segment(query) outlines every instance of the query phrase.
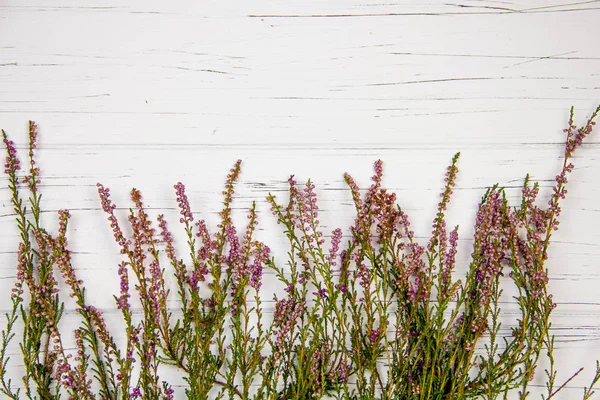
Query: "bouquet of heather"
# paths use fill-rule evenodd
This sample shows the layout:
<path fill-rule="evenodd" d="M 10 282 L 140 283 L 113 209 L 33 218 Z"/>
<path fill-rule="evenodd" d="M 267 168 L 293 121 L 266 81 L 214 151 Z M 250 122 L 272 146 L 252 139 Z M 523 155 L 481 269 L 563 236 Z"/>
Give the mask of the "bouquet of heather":
<path fill-rule="evenodd" d="M 238 228 L 231 217 L 234 188 L 242 167 L 238 159 L 226 179 L 220 222 L 213 231 L 191 211 L 184 184 L 174 185 L 186 244 L 177 244 L 164 214 L 150 217 L 139 190 L 132 189 L 128 221 L 118 220 L 109 189 L 98 182 L 98 194 L 123 261 L 117 266 L 120 291 L 113 296 L 123 321 L 124 333 L 105 324 L 103 312 L 88 302 L 84 282 L 77 278 L 67 241 L 69 211 L 58 211 L 58 228 L 55 233 L 41 224 L 40 172 L 35 160 L 38 127 L 30 121 L 28 165 L 24 173 L 13 142 L 2 132 L 7 154 L 5 168 L 20 241 L 16 253 L 16 280 L 3 326 L 0 353 L 0 392 L 9 399 L 174 399 L 398 399 L 527 399 L 538 363 L 547 356 L 545 399 L 556 398 L 581 369 L 561 384 L 557 379 L 551 316 L 556 305 L 548 291 L 548 271 L 545 265 L 553 231 L 557 230 L 573 155 L 592 131 L 600 106 L 582 127 L 575 127 L 572 111 L 566 131 L 563 162 L 546 206 L 537 205 L 539 185 L 525 177 L 520 205 L 509 205 L 503 187 L 490 186 L 479 203 L 474 226 L 473 248 L 466 275 L 457 277 L 456 259 L 459 231 L 446 227 L 446 214 L 458 172 L 458 153 L 447 170 L 430 238 L 425 244 L 417 242 L 406 213 L 396 202 L 396 195 L 383 187 L 382 161 L 375 162 L 371 186 L 362 194 L 353 177 L 345 175 L 355 207 L 356 217 L 347 234 L 338 227 L 326 236 L 318 218 L 318 199 L 311 180 L 301 185 L 291 176 L 286 204 L 270 193 L 267 200 L 289 247 L 287 264 L 277 263 L 270 247 L 254 237 L 258 222 L 255 202 L 248 211 L 248 225 Z M 500 299 L 508 286 L 518 311 L 516 319 L 506 335 Z M 260 296 L 264 269 L 274 272 L 282 288 L 270 303 Z M 74 299 L 80 324 L 67 331 L 61 325 L 67 295 Z M 590 399 L 600 378 L 599 364 L 590 385 L 583 390 L 582 399 Z M 23 369 L 23 381 L 16 383 L 8 374 L 11 362 Z M 172 370 L 181 378 L 169 382 Z"/>

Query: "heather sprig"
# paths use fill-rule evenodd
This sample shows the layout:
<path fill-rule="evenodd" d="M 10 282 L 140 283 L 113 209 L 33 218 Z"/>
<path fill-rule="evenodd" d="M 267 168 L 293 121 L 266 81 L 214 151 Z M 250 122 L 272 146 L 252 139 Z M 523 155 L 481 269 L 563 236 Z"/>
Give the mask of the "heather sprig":
<path fill-rule="evenodd" d="M 292 176 L 288 179 L 289 189 L 288 207 L 278 204 L 274 195 L 270 194 L 267 199 L 278 222 L 283 225 L 290 244 L 289 278 L 284 267 L 279 267 L 272 262 L 270 266 L 284 285 L 287 294 L 284 299 L 273 298 L 276 303 L 275 319 L 271 329 L 273 353 L 270 358 L 270 387 L 264 388 L 267 398 L 311 398 L 324 395 L 344 384 L 339 374 L 339 365 L 346 352 L 344 348 L 348 335 L 344 322 L 347 317 L 343 312 L 338 301 L 342 292 L 336 282 L 334 268 L 342 236 L 340 230 L 335 230 L 332 237 L 329 253 L 323 247 L 325 241 L 318 217 L 318 205 L 314 185 L 310 180 L 300 189 Z"/>
<path fill-rule="evenodd" d="M 11 199 L 21 240 L 18 253 L 17 281 L 11 297 L 12 305 L 11 313 L 6 315 L 7 325 L 2 334 L 3 339 L 0 364 L 0 375 L 2 383 L 2 393 L 11 398 L 19 398 L 20 390 L 13 391 L 11 381 L 6 379 L 5 374 L 9 359 L 6 354 L 7 345 L 14 336 L 12 331 L 17 318 L 21 318 L 23 329 L 20 347 L 26 372 L 23 378 L 25 395 L 29 397 L 36 395 L 45 398 L 58 398 L 58 391 L 54 388 L 53 369 L 57 359 L 54 349 L 60 346 L 60 338 L 57 328 L 64 309 L 64 303 L 59 299 L 57 283 L 53 271 L 54 261 L 51 248 L 52 237 L 41 227 L 39 218 L 41 196 L 37 191 L 39 170 L 35 165 L 33 159 L 37 141 L 37 126 L 30 120 L 29 127 L 29 146 L 30 166 L 29 175 L 23 179 L 18 176 L 21 166 L 14 143 L 8 139 L 6 133 L 2 131 L 3 140 L 7 153 L 5 165 L 5 172 L 8 177 Z M 29 196 L 26 204 L 20 193 L 20 183 L 29 183 Z"/>
<path fill-rule="evenodd" d="M 67 212 L 59 211 L 59 232 L 56 238 L 52 237 L 41 225 L 39 217 L 41 196 L 38 192 L 40 170 L 35 166 L 34 151 L 37 145 L 37 126 L 30 120 L 29 125 L 29 174 L 21 180 L 17 175 L 21 164 L 18 158 L 14 144 L 3 131 L 3 139 L 7 152 L 5 171 L 8 176 L 13 206 L 21 239 L 19 246 L 17 261 L 17 281 L 11 297 L 12 305 L 11 314 L 7 314 L 7 325 L 2 335 L 3 339 L 1 354 L 2 358 L 0 374 L 2 381 L 2 393 L 8 397 L 15 399 L 20 397 L 20 389 L 13 391 L 10 380 L 6 380 L 5 373 L 9 361 L 6 352 L 7 346 L 14 335 L 11 331 L 19 316 L 24 324 L 20 347 L 26 372 L 23 378 L 25 397 L 38 396 L 45 398 L 59 398 L 59 384 L 67 372 L 70 377 L 67 389 L 73 399 L 85 391 L 88 384 L 83 372 L 66 368 L 66 360 L 72 356 L 65 351 L 62 335 L 58 328 L 61 317 L 64 311 L 64 304 L 59 298 L 59 289 L 55 274 L 55 267 L 61 272 L 74 291 L 80 284 L 66 261 L 69 257 L 65 239 Z M 28 206 L 24 204 L 20 190 L 20 183 L 26 183 L 29 191 Z M 77 294 L 83 295 L 82 289 Z"/>
<path fill-rule="evenodd" d="M 249 211 L 247 228 L 240 241 L 230 213 L 235 181 L 239 175 L 241 162 L 237 161 L 228 176 L 224 192 L 224 203 L 217 234 L 211 235 L 203 219 L 197 221 L 191 209 L 185 186 L 179 182 L 174 187 L 182 224 L 187 237 L 190 265 L 177 256 L 173 238 L 164 215 L 158 215 L 158 233 L 154 228 L 144 208 L 141 193 L 134 188 L 131 199 L 137 208 L 130 210 L 129 220 L 132 238 L 125 238 L 114 212 L 116 206 L 109 200 L 110 191 L 99 184 L 99 193 L 113 231 L 115 240 L 128 259 L 119 265 L 120 295 L 115 299 L 124 316 L 128 333 L 141 361 L 141 371 L 138 383 L 131 392 L 134 396 L 151 397 L 171 395 L 160 388 L 158 377 L 159 365 L 173 365 L 184 372 L 184 379 L 189 385 L 185 392 L 189 398 L 206 398 L 216 390 L 219 396 L 235 396 L 249 399 L 253 383 L 261 365 L 263 349 L 268 341 L 262 326 L 262 308 L 258 291 L 261 286 L 263 267 L 270 258 L 270 248 L 252 237 L 258 222 L 254 203 Z M 177 296 L 182 316 L 176 320 L 166 306 L 171 292 L 167 289 L 164 262 L 161 251 L 165 253 L 178 287 Z M 135 286 L 143 311 L 143 319 L 137 326 L 132 322 L 130 299 L 128 267 L 132 269 L 137 281 Z M 254 291 L 253 305 L 249 304 L 250 291 Z M 241 388 L 236 382 L 241 378 Z"/>

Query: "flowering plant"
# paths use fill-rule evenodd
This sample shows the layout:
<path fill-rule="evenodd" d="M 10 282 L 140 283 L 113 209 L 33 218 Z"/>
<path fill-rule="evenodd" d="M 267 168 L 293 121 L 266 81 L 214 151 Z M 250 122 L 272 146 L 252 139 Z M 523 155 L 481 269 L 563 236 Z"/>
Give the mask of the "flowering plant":
<path fill-rule="evenodd" d="M 174 187 L 187 242 L 186 259 L 180 257 L 166 217 L 160 213 L 154 222 L 145 207 L 140 190 L 132 189 L 127 235 L 116 215 L 109 188 L 97 184 L 100 199 L 122 257 L 118 270 L 121 291 L 113 297 L 124 322 L 125 336 L 120 342 L 108 328 L 102 312 L 88 302 L 84 283 L 77 278 L 67 241 L 69 211 L 58 211 L 58 231 L 53 235 L 41 222 L 40 171 L 35 161 L 37 126 L 29 122 L 29 163 L 24 177 L 14 144 L 2 130 L 7 154 L 5 168 L 20 237 L 17 253 L 16 282 L 10 298 L 12 308 L 6 315 L 0 350 L 0 391 L 6 398 L 75 399 L 173 399 L 179 385 L 183 390 L 177 394 L 190 399 L 446 399 L 527 397 L 539 360 L 545 355 L 549 360 L 545 399 L 552 399 L 581 369 L 561 385 L 557 381 L 550 316 L 556 306 L 548 289 L 548 272 L 545 266 L 552 232 L 559 228 L 560 202 L 565 196 L 572 155 L 591 132 L 600 106 L 582 128 L 575 127 L 572 111 L 566 133 L 563 163 L 546 208 L 537 204 L 539 185 L 525 178 L 520 206 L 509 206 L 504 189 L 496 185 L 487 190 L 478 206 L 471 258 L 465 277 L 455 277 L 458 227 L 448 230 L 445 215 L 458 174 L 458 153 L 447 170 L 430 239 L 423 245 L 416 240 L 406 213 L 396 202 L 396 195 L 383 187 L 383 162 L 376 161 L 373 182 L 363 196 L 352 176 L 345 175 L 357 214 L 348 234 L 336 227 L 327 240 L 319 221 L 315 185 L 309 180 L 303 185 L 290 176 L 287 205 L 270 193 L 267 200 L 289 244 L 287 265 L 279 265 L 266 244 L 254 238 L 258 222 L 255 202 L 248 211 L 248 224 L 241 229 L 233 223 L 231 206 L 242 163 L 238 159 L 226 179 L 220 222 L 213 233 L 191 210 L 183 183 Z M 509 335 L 502 335 L 500 302 L 505 285 L 512 285 L 519 314 Z M 263 269 L 275 272 L 285 294 L 275 298 L 272 318 L 264 312 L 262 280 Z M 22 384 L 16 385 L 8 376 L 9 350 L 19 326 L 23 326 L 18 348 L 25 369 Z M 80 323 L 72 333 L 60 328 L 67 295 L 74 299 Z M 172 383 L 162 378 L 168 368 L 176 369 L 184 381 Z M 600 376 L 598 364 L 590 387 L 583 390 L 583 399 L 589 399 Z M 66 344 L 74 339 L 75 351 Z M 136 314 L 133 299 L 141 312 Z"/>

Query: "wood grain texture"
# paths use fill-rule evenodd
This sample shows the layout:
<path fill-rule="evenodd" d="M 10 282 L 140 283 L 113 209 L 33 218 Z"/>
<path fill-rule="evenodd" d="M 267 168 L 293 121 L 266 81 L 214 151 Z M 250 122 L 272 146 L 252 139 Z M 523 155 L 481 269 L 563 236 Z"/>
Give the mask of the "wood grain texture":
<path fill-rule="evenodd" d="M 235 216 L 241 222 L 252 200 L 259 201 L 261 238 L 271 243 L 279 260 L 285 260 L 285 245 L 264 199 L 269 191 L 285 197 L 286 180 L 291 173 L 302 181 L 310 177 L 316 183 L 326 231 L 351 226 L 351 199 L 341 177 L 347 171 L 366 187 L 376 158 L 384 160 L 386 186 L 395 191 L 422 241 L 429 233 L 446 164 L 457 151 L 461 151 L 459 178 L 448 225 L 461 224 L 460 254 L 465 271 L 476 207 L 486 188 L 496 183 L 507 186 L 514 202 L 527 171 L 542 184 L 541 196 L 548 196 L 559 165 L 569 107 L 575 105 L 577 122 L 582 123 L 600 101 L 600 1 L 406 1 L 370 2 L 350 0 L 316 1 L 172 1 L 5 1 L 0 3 L 0 125 L 24 151 L 28 118 L 40 124 L 39 162 L 42 168 L 44 220 L 55 225 L 57 209 L 69 208 L 73 216 L 69 234 L 77 271 L 90 286 L 91 299 L 114 320 L 118 320 L 112 295 L 118 291 L 117 264 L 120 260 L 94 186 L 99 181 L 110 187 L 122 218 L 127 214 L 129 188 L 138 187 L 152 213 L 165 212 L 173 225 L 177 219 L 173 184 L 182 180 L 187 186 L 193 210 L 215 226 L 220 205 L 222 184 L 229 168 L 239 158 L 243 160 L 242 175 L 236 191 Z M 577 154 L 559 231 L 553 237 L 548 264 L 557 307 L 554 323 L 563 380 L 582 365 L 587 369 L 569 385 L 562 398 L 578 397 L 600 355 L 600 160 L 600 132 L 594 132 Z M 17 236 L 5 176 L 0 177 L 0 293 L 6 294 L 14 283 Z M 278 290 L 273 276 L 266 276 L 265 300 Z M 75 318 L 69 312 L 64 326 L 73 326 Z M 5 296 L 0 302 L 2 314 L 9 307 Z M 17 364 L 12 374 L 19 379 Z"/>

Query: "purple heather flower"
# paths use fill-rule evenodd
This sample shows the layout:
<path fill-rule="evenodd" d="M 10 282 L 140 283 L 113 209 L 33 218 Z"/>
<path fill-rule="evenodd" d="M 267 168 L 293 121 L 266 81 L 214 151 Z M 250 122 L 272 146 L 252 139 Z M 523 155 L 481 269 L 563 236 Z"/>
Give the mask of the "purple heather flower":
<path fill-rule="evenodd" d="M 262 280 L 263 266 L 269 259 L 270 255 L 270 248 L 267 246 L 261 243 L 258 251 L 255 256 L 254 261 L 250 267 L 250 278 L 249 285 L 255 289 L 259 290 L 262 284 Z"/>
<path fill-rule="evenodd" d="M 369 336 L 370 342 L 373 344 L 375 344 L 381 334 L 381 328 L 377 328 L 377 329 L 372 330 Z"/>
<path fill-rule="evenodd" d="M 204 219 L 197 221 L 196 226 L 198 230 L 196 236 L 200 238 L 202 242 L 202 246 L 199 248 L 198 253 L 199 259 L 203 261 L 208 259 L 213 251 L 217 249 L 217 242 L 212 240 Z"/>
<path fill-rule="evenodd" d="M 443 265 L 443 270 L 441 271 L 442 277 L 442 282 L 445 288 L 450 284 L 451 278 L 451 272 L 454 267 L 455 261 L 455 257 L 457 253 L 458 237 L 458 226 L 450 232 L 449 243 L 449 247 L 445 254 L 445 257 Z"/>
<path fill-rule="evenodd" d="M 371 279 L 371 273 L 365 264 L 361 260 L 357 262 L 358 277 L 359 275 L 360 279 L 360 284 L 364 289 L 368 289 L 370 285 Z"/>
<path fill-rule="evenodd" d="M 336 285 L 336 287 L 340 292 L 344 293 L 348 290 L 347 289 L 346 285 L 342 284 L 338 285 Z"/>
<path fill-rule="evenodd" d="M 135 398 L 142 397 L 142 395 L 141 391 L 139 387 L 135 387 L 132 391 L 130 397 L 130 398 L 134 399 Z"/>
<path fill-rule="evenodd" d="M 163 380 L 163 384 L 164 396 L 165 400 L 173 400 L 174 390 L 172 387 L 168 386 L 168 383 L 164 381 Z"/>
<path fill-rule="evenodd" d="M 57 238 L 53 239 L 49 236 L 40 234 L 37 229 L 34 229 L 34 235 L 41 253 L 45 252 L 42 249 L 46 247 L 55 247 L 55 258 L 57 264 L 66 284 L 70 287 L 71 291 L 70 296 L 75 297 L 78 293 L 83 282 L 77 279 L 71 261 L 71 253 L 67 248 L 66 232 L 68 219 L 70 218 L 70 214 L 68 210 L 59 210 L 59 226 Z"/>
<path fill-rule="evenodd" d="M 89 305 L 84 308 L 84 310 L 89 316 L 93 323 L 96 328 L 96 332 L 100 340 L 106 349 L 113 349 L 113 343 L 108 330 L 104 319 L 101 312 L 91 305 Z"/>
<path fill-rule="evenodd" d="M 134 188 L 131 192 L 131 198 L 135 205 L 138 211 L 138 220 L 140 236 L 143 244 L 153 244 L 155 231 L 152 227 L 152 224 L 143 206 L 142 200 L 142 196 L 140 191 Z"/>
<path fill-rule="evenodd" d="M 345 359 L 342 359 L 339 366 L 338 371 L 338 375 L 340 382 L 345 383 L 348 381 L 348 375 L 351 369 L 351 366 L 347 363 Z"/>
<path fill-rule="evenodd" d="M 360 190 L 358 186 L 354 180 L 348 173 L 344 173 L 344 179 L 351 191 L 356 210 L 358 211 L 362 209 L 362 200 L 360 194 Z"/>
<path fill-rule="evenodd" d="M 114 205 L 110 199 L 110 189 L 105 187 L 101 184 L 97 182 L 98 192 L 100 197 L 103 210 L 108 214 L 108 219 L 110 222 L 116 242 L 121 246 L 121 253 L 125 254 L 129 252 L 129 246 L 131 242 L 125 238 L 120 228 L 116 217 L 114 214 L 114 210 L 116 209 L 116 205 Z"/>
<path fill-rule="evenodd" d="M 296 324 L 296 320 L 301 316 L 305 308 L 305 302 L 300 303 L 295 299 L 290 297 L 280 300 L 275 297 L 274 299 L 276 303 L 273 322 L 273 326 L 276 330 L 275 332 L 276 336 L 275 343 L 273 343 L 274 351 L 277 358 L 281 353 L 284 344 L 291 338 L 289 336 L 291 332 Z"/>
<path fill-rule="evenodd" d="M 376 230 L 378 234 L 378 239 L 377 243 L 380 244 L 385 240 L 391 240 L 392 235 L 396 231 L 401 215 L 399 211 L 395 205 L 396 195 L 395 193 L 388 193 L 386 189 L 382 189 L 373 194 L 372 209 L 372 213 L 377 221 L 377 226 Z"/>
<path fill-rule="evenodd" d="M 222 217 L 222 222 L 217 226 L 220 228 L 231 224 L 231 211 L 230 206 L 233 198 L 234 190 L 234 183 L 238 178 L 240 173 L 241 167 L 241 160 L 237 160 L 227 176 L 226 180 L 225 189 L 222 193 L 224 195 L 223 210 L 218 214 Z"/>
<path fill-rule="evenodd" d="M 118 299 L 118 308 L 122 310 L 129 310 L 129 303 L 128 299 L 130 296 L 129 291 L 129 287 L 128 272 L 126 266 L 127 264 L 124 262 L 119 264 L 118 272 L 120 279 L 120 295 Z"/>
<path fill-rule="evenodd" d="M 8 174 L 15 173 L 16 171 L 21 169 L 20 162 L 17 156 L 16 149 L 13 141 L 8 139 L 4 131 L 2 131 L 3 135 L 3 140 L 8 154 L 7 155 L 5 165 L 5 173 Z"/>
<path fill-rule="evenodd" d="M 38 127 L 36 123 L 35 122 L 30 120 L 29 123 L 29 132 L 28 130 L 29 138 L 29 144 L 30 150 L 36 149 L 37 145 Z M 33 157 L 32 153 L 31 155 L 30 153 L 30 157 Z"/>
<path fill-rule="evenodd" d="M 331 267 L 336 267 L 336 262 L 337 254 L 339 250 L 339 246 L 342 239 L 342 230 L 339 228 L 337 228 L 332 231 L 331 246 L 329 252 L 328 261 Z"/>
<path fill-rule="evenodd" d="M 166 243 L 166 252 L 167 256 L 173 263 L 177 262 L 175 251 L 173 244 L 173 238 L 171 233 L 168 229 L 166 220 L 164 218 L 164 214 L 160 214 L 158 217 L 159 227 L 161 230 L 160 234 L 161 234 L 162 241 Z"/>
<path fill-rule="evenodd" d="M 27 278 L 27 256 L 28 252 L 24 244 L 21 242 L 19 245 L 17 253 L 17 270 L 16 277 L 17 279 L 14 287 L 11 292 L 11 298 L 16 298 L 19 302 L 23 301 L 22 295 L 24 294 L 23 285 Z"/>
<path fill-rule="evenodd" d="M 161 305 L 165 304 L 167 295 L 166 294 L 162 272 L 159 263 L 154 259 L 149 265 L 150 278 L 147 278 L 149 283 L 148 292 L 148 299 L 151 309 L 154 314 L 155 321 L 158 325 L 160 323 L 161 309 Z"/>
<path fill-rule="evenodd" d="M 504 200 L 498 190 L 492 190 L 485 200 L 479 207 L 476 218 L 474 241 L 475 249 L 478 253 L 472 253 L 473 260 L 478 260 L 474 272 L 474 277 L 477 282 L 476 288 L 472 290 L 471 297 L 479 299 L 484 302 L 489 302 L 491 297 L 492 284 L 495 278 L 502 274 L 502 261 L 504 257 L 504 252 L 508 250 L 508 243 L 506 240 L 498 241 L 504 234 L 507 226 L 516 226 L 516 222 L 511 222 L 503 211 L 504 207 Z"/>
<path fill-rule="evenodd" d="M 173 186 L 176 190 L 177 199 L 180 210 L 180 214 L 183 215 L 179 222 L 184 223 L 185 221 L 192 222 L 193 220 L 193 216 L 189 205 L 188 198 L 185 192 L 185 187 L 183 183 L 179 182 Z"/>
<path fill-rule="evenodd" d="M 361 200 L 358 186 L 350 175 L 345 172 L 344 179 L 350 188 L 357 213 L 354 224 L 351 228 L 353 243 L 358 244 L 361 239 L 366 242 L 367 247 L 371 245 L 371 228 L 373 224 L 373 206 L 376 200 L 375 198 L 381 186 L 383 169 L 381 160 L 377 160 L 374 165 L 375 175 L 372 176 L 373 183 L 368 190 L 364 200 Z"/>
<path fill-rule="evenodd" d="M 37 146 L 37 126 L 34 121 L 29 121 L 29 161 L 30 163 L 29 174 L 23 178 L 23 183 L 27 184 L 32 192 L 35 192 L 37 189 L 37 184 L 41 183 L 38 177 L 41 171 L 35 165 L 34 150 Z"/>
<path fill-rule="evenodd" d="M 242 261 L 242 257 L 240 253 L 240 245 L 239 240 L 235 226 L 231 225 L 225 226 L 225 234 L 229 248 L 229 252 L 227 262 L 235 265 L 238 267 L 238 274 L 240 269 L 244 267 L 239 265 Z"/>

